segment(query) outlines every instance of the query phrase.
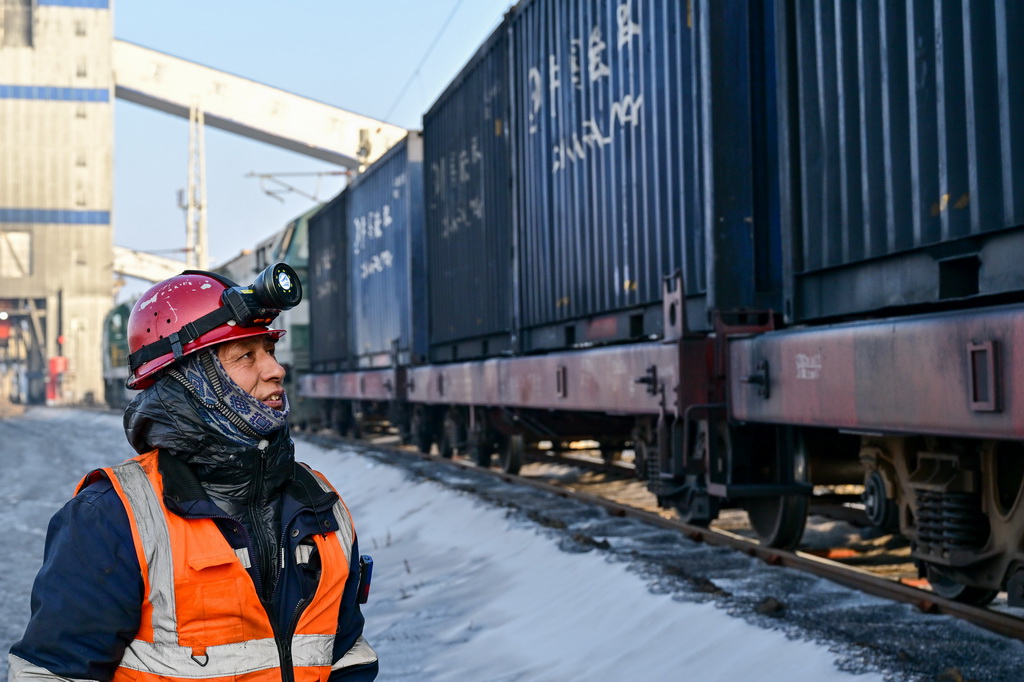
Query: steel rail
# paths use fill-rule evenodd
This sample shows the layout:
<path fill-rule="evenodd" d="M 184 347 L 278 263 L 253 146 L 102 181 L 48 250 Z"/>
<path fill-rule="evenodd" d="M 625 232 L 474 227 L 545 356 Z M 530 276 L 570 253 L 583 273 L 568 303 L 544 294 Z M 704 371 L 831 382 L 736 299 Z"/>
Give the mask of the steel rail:
<path fill-rule="evenodd" d="M 715 546 L 723 546 L 733 548 L 760 559 L 769 565 L 789 567 L 813 574 L 872 595 L 913 605 L 924 613 L 950 615 L 1008 637 L 1024 641 L 1024 620 L 1012 615 L 986 608 L 972 606 L 944 598 L 932 592 L 876 575 L 868 571 L 800 551 L 789 551 L 763 546 L 756 541 L 724 530 L 696 526 L 584 492 L 573 490 L 526 477 L 493 470 L 488 472 L 511 483 L 528 485 L 556 494 L 603 507 L 612 515 L 635 519 L 664 528 L 675 530 L 692 540 Z M 477 470 L 483 470 L 470 463 L 453 460 L 454 464 Z"/>
<path fill-rule="evenodd" d="M 549 483 L 530 477 L 510 474 L 496 469 L 481 467 L 471 462 L 459 459 L 446 459 L 404 448 L 396 445 L 337 439 L 402 456 L 441 463 L 495 476 L 511 484 L 526 485 L 565 498 L 569 498 L 602 507 L 612 516 L 630 518 L 663 528 L 677 531 L 687 538 L 714 546 L 728 547 L 758 558 L 771 566 L 783 566 L 820 576 L 834 582 L 871 595 L 913 605 L 923 613 L 949 615 L 1007 637 L 1024 641 L 1024 619 L 997 610 L 965 604 L 947 599 L 929 591 L 876 575 L 866 570 L 800 551 L 789 551 L 763 546 L 757 541 L 723 530 L 692 525 L 592 494 Z"/>

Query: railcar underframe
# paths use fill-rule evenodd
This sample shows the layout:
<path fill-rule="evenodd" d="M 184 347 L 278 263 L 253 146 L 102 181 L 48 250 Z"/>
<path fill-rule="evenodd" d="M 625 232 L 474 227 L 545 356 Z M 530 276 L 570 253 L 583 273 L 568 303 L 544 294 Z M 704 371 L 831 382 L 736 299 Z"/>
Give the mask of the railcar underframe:
<path fill-rule="evenodd" d="M 496 451 L 505 470 L 517 471 L 523 451 L 541 441 L 597 440 L 605 453 L 632 447 L 637 471 L 663 506 L 675 507 L 691 523 L 710 524 L 724 504 L 745 507 L 763 543 L 792 548 L 800 542 L 813 485 L 863 484 L 865 509 L 874 524 L 908 536 L 924 572 L 941 595 L 982 603 L 1007 588 L 1011 603 L 1024 605 L 1024 504 L 1021 492 L 1024 468 L 1024 387 L 1014 381 L 1024 364 L 1014 339 L 1024 336 L 1024 318 L 1020 305 L 792 330 L 775 330 L 771 314 L 740 313 L 719 317 L 711 334 L 689 335 L 671 313 L 678 299 L 667 301 L 665 340 L 469 362 L 307 376 L 304 393 L 333 400 L 342 415 L 363 412 L 387 418 L 424 453 L 436 445 L 442 457 L 459 450 L 486 466 Z"/>
<path fill-rule="evenodd" d="M 876 525 L 896 527 L 913 542 L 914 552 L 938 592 L 967 601 L 984 602 L 1005 587 L 1012 605 L 1024 605 L 1024 503 L 1021 490 L 1024 477 L 1024 385 L 1019 380 L 1024 358 L 1016 338 L 1024 338 L 1024 307 L 1014 305 L 787 331 L 731 340 L 729 351 L 730 416 L 739 423 L 776 424 L 788 428 L 823 427 L 859 438 L 858 458 L 863 465 L 866 509 Z"/>

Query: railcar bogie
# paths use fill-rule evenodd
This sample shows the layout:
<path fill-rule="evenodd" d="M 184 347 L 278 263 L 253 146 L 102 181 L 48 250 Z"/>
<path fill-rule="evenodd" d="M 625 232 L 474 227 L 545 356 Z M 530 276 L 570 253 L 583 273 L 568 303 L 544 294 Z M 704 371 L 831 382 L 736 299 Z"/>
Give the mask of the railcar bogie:
<path fill-rule="evenodd" d="M 582 439 L 589 439 L 600 433 L 601 441 L 592 441 L 588 449 L 598 452 L 603 460 L 609 463 L 619 460 L 626 445 L 632 445 L 630 433 L 631 419 L 605 415 L 481 406 L 412 404 L 410 410 L 412 415 L 410 443 L 423 453 L 436 451 L 439 456 L 449 458 L 459 452 L 482 466 L 490 466 L 496 454 L 501 468 L 508 473 L 517 473 L 528 455 L 541 453 L 560 454 L 579 450 Z"/>
<path fill-rule="evenodd" d="M 894 525 L 911 543 L 912 555 L 938 595 L 976 604 L 987 603 L 1004 587 L 1009 591 L 1011 604 L 1024 604 L 1024 550 L 1020 541 L 1024 534 L 1024 446 L 1020 441 L 932 436 L 866 436 L 862 439 L 860 459 L 865 468 L 865 508 L 872 521 L 883 519 L 886 526 Z"/>
<path fill-rule="evenodd" d="M 1020 442 L 939 437 L 864 437 L 860 455 L 866 470 L 866 494 L 873 480 L 895 510 L 900 532 L 912 541 L 914 557 L 937 593 L 947 597 L 973 603 L 987 603 L 1006 585 L 1013 604 L 1024 603 L 1024 548 L 1020 545 L 1024 532 L 1024 447 Z"/>
<path fill-rule="evenodd" d="M 748 512 L 752 526 L 763 543 L 772 547 L 793 548 L 799 543 L 806 522 L 808 497 L 811 493 L 808 455 L 803 431 L 775 426 L 729 423 L 720 407 L 707 407 L 703 418 L 697 418 L 657 430 L 657 456 L 653 457 L 649 448 L 646 468 L 650 487 L 656 494 L 660 505 L 675 508 L 683 520 L 698 525 L 708 525 L 724 506 L 740 506 Z"/>
<path fill-rule="evenodd" d="M 434 419 L 430 408 L 423 405 L 413 405 L 409 411 L 408 440 L 418 451 L 425 454 L 430 452 L 433 440 L 433 435 L 435 430 Z"/>
<path fill-rule="evenodd" d="M 360 414 L 356 409 L 355 404 L 351 401 L 336 399 L 319 399 L 321 409 L 320 420 L 320 426 L 331 430 L 343 437 L 359 438 L 361 434 L 360 425 Z"/>

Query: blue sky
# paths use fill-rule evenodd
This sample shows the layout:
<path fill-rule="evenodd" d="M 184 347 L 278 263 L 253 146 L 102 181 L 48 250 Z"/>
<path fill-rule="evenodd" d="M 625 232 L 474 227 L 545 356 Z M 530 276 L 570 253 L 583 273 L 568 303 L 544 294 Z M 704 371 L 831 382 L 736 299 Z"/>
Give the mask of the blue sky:
<path fill-rule="evenodd" d="M 419 128 L 421 117 L 498 23 L 513 0 L 291 0 L 287 2 L 263 0 L 118 0 L 114 5 L 115 37 L 222 70 L 407 128 Z M 115 104 L 115 244 L 179 258 L 185 242 L 185 221 L 176 193 L 187 185 L 188 121 L 120 100 Z M 207 127 L 206 133 L 208 226 L 211 264 L 221 263 L 275 231 L 313 205 L 309 199 L 296 194 L 285 195 L 282 202 L 263 193 L 258 179 L 244 177 L 249 173 L 308 172 L 338 170 L 335 166 Z M 341 178 L 310 176 L 281 178 L 324 201 L 337 193 Z M 145 288 L 130 283 L 120 298 Z M 446 29 L 431 49 L 450 15 Z"/>

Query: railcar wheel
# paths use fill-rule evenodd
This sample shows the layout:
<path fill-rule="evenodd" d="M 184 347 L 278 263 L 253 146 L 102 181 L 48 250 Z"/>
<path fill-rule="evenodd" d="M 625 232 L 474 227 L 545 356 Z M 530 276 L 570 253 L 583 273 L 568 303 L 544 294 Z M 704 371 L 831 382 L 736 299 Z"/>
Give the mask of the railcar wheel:
<path fill-rule="evenodd" d="M 977 606 L 984 606 L 992 602 L 997 595 L 998 591 L 975 586 L 965 585 L 954 580 L 932 565 L 927 565 L 927 578 L 933 591 L 941 597 L 962 603 Z"/>
<path fill-rule="evenodd" d="M 637 479 L 643 481 L 648 481 L 648 461 L 651 445 L 641 438 L 635 436 L 633 445 L 634 457 L 634 471 Z"/>
<path fill-rule="evenodd" d="M 486 468 L 490 468 L 493 452 L 490 443 L 475 443 L 470 446 L 470 456 L 472 461 L 478 466 Z"/>
<path fill-rule="evenodd" d="M 607 465 L 613 465 L 621 459 L 621 451 L 617 447 L 609 446 L 601 446 L 600 451 L 602 461 Z"/>
<path fill-rule="evenodd" d="M 472 461 L 479 466 L 489 468 L 494 450 L 494 439 L 485 414 L 481 411 L 477 413 L 474 427 L 470 429 L 468 434 L 469 446 L 469 455 Z"/>
<path fill-rule="evenodd" d="M 430 452 L 432 444 L 432 432 L 430 420 L 427 414 L 426 408 L 421 405 L 416 405 L 413 409 L 409 425 L 409 435 L 412 443 L 420 453 L 426 454 Z"/>
<path fill-rule="evenodd" d="M 878 528 L 888 532 L 899 530 L 899 508 L 895 501 L 887 496 L 885 482 L 882 475 L 878 470 L 874 470 L 867 478 L 862 499 L 865 506 L 865 511 L 872 524 Z"/>
<path fill-rule="evenodd" d="M 456 444 L 462 440 L 458 437 L 459 431 L 459 424 L 450 410 L 444 415 L 438 447 L 439 455 L 443 458 L 448 459 L 452 458 L 456 449 Z"/>
<path fill-rule="evenodd" d="M 743 501 L 743 506 L 747 510 L 750 522 L 763 545 L 781 549 L 795 549 L 801 540 L 806 523 L 808 500 L 805 495 L 782 495 L 773 497 L 751 498 Z"/>
<path fill-rule="evenodd" d="M 501 468 L 504 472 L 515 475 L 519 473 L 522 464 L 524 449 L 524 437 L 520 434 L 514 434 L 502 439 L 501 450 L 499 456 Z"/>

